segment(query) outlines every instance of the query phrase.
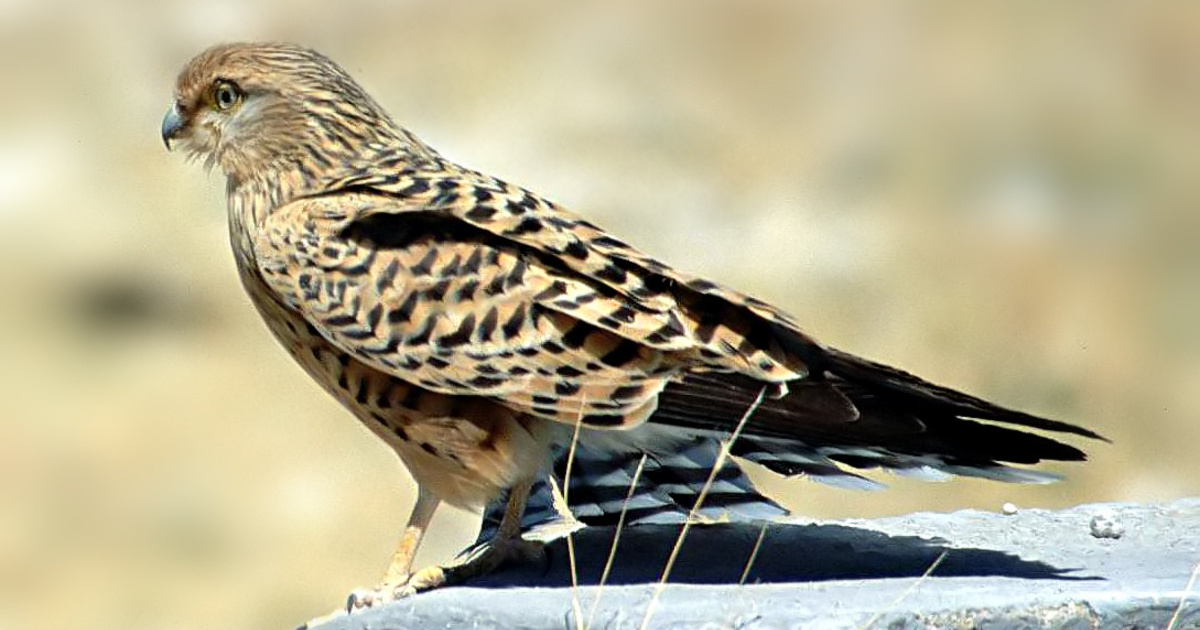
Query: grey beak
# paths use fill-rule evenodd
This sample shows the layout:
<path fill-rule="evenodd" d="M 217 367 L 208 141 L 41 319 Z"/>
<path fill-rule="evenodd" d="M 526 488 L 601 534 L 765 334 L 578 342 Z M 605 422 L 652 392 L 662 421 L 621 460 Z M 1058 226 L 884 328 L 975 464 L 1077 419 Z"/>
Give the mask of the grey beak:
<path fill-rule="evenodd" d="M 168 151 L 171 151 L 171 142 L 180 131 L 185 126 L 185 122 L 177 102 L 168 111 L 163 118 L 161 128 L 161 137 Z"/>

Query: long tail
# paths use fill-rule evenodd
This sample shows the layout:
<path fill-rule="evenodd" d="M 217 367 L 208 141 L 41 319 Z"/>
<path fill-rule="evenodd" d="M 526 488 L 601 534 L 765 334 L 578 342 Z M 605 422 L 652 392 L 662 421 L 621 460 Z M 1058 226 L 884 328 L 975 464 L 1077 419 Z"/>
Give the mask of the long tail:
<path fill-rule="evenodd" d="M 868 487 L 874 484 L 847 469 L 883 468 L 933 479 L 946 473 L 1022 483 L 1053 481 L 1057 475 L 1009 466 L 1050 460 L 1081 461 L 1087 458 L 1083 450 L 1024 428 L 1105 439 L 1085 428 L 1005 408 L 933 383 L 899 370 L 834 350 L 827 350 L 823 373 L 819 377 L 789 383 L 790 391 L 780 398 L 765 400 L 746 427 L 733 452 L 785 475 L 805 474 L 834 484 Z M 661 396 L 653 421 L 711 434 L 726 433 L 764 386 L 760 381 L 731 373 L 695 373 L 669 385 Z"/>

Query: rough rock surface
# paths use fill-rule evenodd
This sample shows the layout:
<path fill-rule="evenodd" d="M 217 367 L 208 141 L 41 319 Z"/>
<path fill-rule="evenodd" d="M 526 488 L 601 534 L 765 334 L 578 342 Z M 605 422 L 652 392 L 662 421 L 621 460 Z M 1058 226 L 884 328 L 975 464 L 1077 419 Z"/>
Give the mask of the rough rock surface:
<path fill-rule="evenodd" d="M 1200 630 L 1200 499 L 1187 499 L 1164 505 L 1112 504 L 1086 505 L 1063 511 L 1020 510 L 1010 515 L 970 511 L 946 514 L 924 513 L 872 521 L 794 522 L 770 524 L 745 585 L 737 584 L 761 530 L 759 524 L 733 524 L 692 527 L 668 584 L 655 604 L 651 627 L 688 629 L 843 628 L 985 628 L 995 630 L 1031 628 Z M 321 630 L 383 630 L 408 628 L 609 629 L 640 627 L 665 562 L 679 532 L 676 526 L 637 526 L 622 532 L 617 558 L 602 595 L 596 586 L 612 541 L 613 529 L 590 528 L 574 535 L 580 586 L 573 594 L 565 540 L 549 544 L 543 563 L 515 567 L 466 586 L 436 591 L 325 623 Z M 573 600 L 582 610 L 583 624 L 577 623 Z M 945 553 L 928 578 L 921 577 Z"/>

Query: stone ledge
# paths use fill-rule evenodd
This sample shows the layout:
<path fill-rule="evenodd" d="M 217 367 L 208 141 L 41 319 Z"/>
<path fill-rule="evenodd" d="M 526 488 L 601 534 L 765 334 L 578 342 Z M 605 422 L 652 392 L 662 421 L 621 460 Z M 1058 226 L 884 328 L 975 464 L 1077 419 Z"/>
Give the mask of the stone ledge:
<path fill-rule="evenodd" d="M 990 630 L 1041 628 L 1117 629 L 1138 627 L 1166 630 L 1200 558 L 1200 499 L 1187 499 L 1164 505 L 1096 504 L 1061 511 L 1025 510 L 1009 515 L 971 511 L 946 514 L 922 513 L 888 519 L 817 522 L 795 520 L 770 524 L 746 585 L 737 584 L 760 530 L 756 523 L 692 527 L 668 586 L 657 602 L 651 628 L 832 629 L 873 627 L 900 630 L 932 628 L 986 628 Z M 465 586 L 441 590 L 325 623 L 321 630 L 380 630 L 426 628 L 576 629 L 565 540 L 550 545 L 543 563 L 516 567 Z M 616 564 L 593 614 L 596 586 L 580 586 L 576 595 L 591 629 L 639 628 L 678 530 L 677 526 L 636 526 L 623 532 Z M 574 536 L 581 584 L 596 584 L 611 545 L 612 529 L 590 528 Z M 1200 630 L 1200 582 L 1188 594 L 1173 630 Z M 929 578 L 920 578 L 945 551 L 945 556 Z"/>

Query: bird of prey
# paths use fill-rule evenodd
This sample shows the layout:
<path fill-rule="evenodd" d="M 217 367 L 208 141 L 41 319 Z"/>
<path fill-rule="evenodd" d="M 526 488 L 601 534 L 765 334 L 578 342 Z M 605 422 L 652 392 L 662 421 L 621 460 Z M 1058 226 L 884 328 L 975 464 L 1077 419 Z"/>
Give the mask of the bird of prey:
<path fill-rule="evenodd" d="M 592 453 L 644 453 L 665 463 L 700 439 L 725 438 L 755 404 L 731 451 L 786 476 L 802 474 L 852 482 L 861 479 L 851 469 L 881 468 L 916 474 L 948 473 L 1022 482 L 1044 481 L 1049 475 L 1011 465 L 1086 458 L 1083 451 L 1027 428 L 1103 439 L 1088 429 L 1011 410 L 823 344 L 806 334 L 792 317 L 762 300 L 668 266 L 536 193 L 449 161 L 400 125 L 343 69 L 316 51 L 290 44 L 246 43 L 212 47 L 191 60 L 180 73 L 160 134 L 169 149 L 175 144 L 225 175 L 232 247 L 242 283 L 273 335 L 312 377 L 397 453 L 419 485 L 418 497 L 390 567 L 379 586 L 354 604 L 368 605 L 486 572 L 528 549 L 520 537 L 520 521 L 532 485 L 546 474 L 554 455 L 577 434 Z M 477 508 L 501 496 L 508 499 L 485 551 L 460 564 L 412 572 L 412 558 L 439 503 Z"/>

